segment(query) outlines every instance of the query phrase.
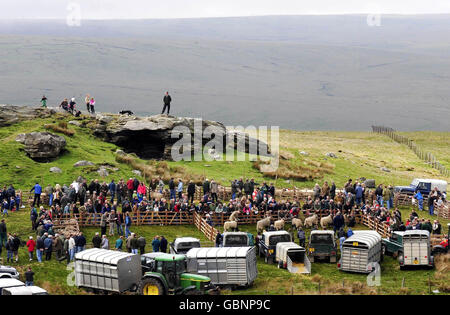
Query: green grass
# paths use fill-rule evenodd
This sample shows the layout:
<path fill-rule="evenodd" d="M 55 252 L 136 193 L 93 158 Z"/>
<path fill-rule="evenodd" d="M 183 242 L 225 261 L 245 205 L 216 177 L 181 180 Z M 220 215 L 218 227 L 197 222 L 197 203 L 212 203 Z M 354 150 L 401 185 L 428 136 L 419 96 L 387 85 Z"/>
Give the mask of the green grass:
<path fill-rule="evenodd" d="M 414 270 L 400 271 L 398 262 L 391 257 L 385 257 L 381 272 L 381 286 L 376 288 L 358 287 L 366 283 L 366 275 L 342 272 L 337 269 L 336 264 L 322 262 L 312 263 L 312 275 L 298 275 L 290 274 L 287 270 L 279 269 L 274 265 L 266 265 L 262 259 L 258 258 L 258 277 L 253 286 L 247 289 L 241 289 L 233 291 L 224 290 L 223 294 L 241 295 L 256 294 L 319 294 L 319 281 L 322 294 L 347 293 L 339 291 L 343 281 L 347 288 L 355 286 L 359 289 L 352 293 L 369 294 L 374 292 L 378 294 L 428 294 L 428 276 L 431 280 L 433 290 L 442 286 L 450 280 L 448 272 L 436 274 L 436 270 Z M 20 270 L 22 275 L 28 266 L 32 267 L 36 274 L 35 279 L 36 284 L 44 287 L 54 294 L 85 294 L 85 292 L 67 284 L 67 277 L 70 277 L 71 269 L 67 270 L 65 263 L 59 263 L 54 260 L 42 263 L 34 262 L 28 263 L 26 248 L 22 247 L 20 251 L 20 257 L 19 264 L 11 264 Z M 155 235 L 164 235 L 170 242 L 177 237 L 186 236 L 191 236 L 199 238 L 204 246 L 213 246 L 212 242 L 208 241 L 194 226 L 183 225 L 181 226 L 132 226 L 131 231 L 144 236 L 149 244 Z M 7 221 L 9 231 L 18 233 L 22 240 L 26 240 L 29 235 L 33 235 L 29 221 L 28 210 L 22 210 L 11 214 Z M 83 228 L 89 245 L 94 234 L 101 228 Z M 240 230 L 255 233 L 256 229 L 254 225 L 241 225 Z M 110 244 L 113 245 L 118 236 L 110 238 Z M 402 209 L 403 216 L 407 216 L 410 210 Z M 424 211 L 420 217 L 430 218 Z M 406 289 L 401 289 L 404 277 Z M 441 225 L 445 226 L 449 221 L 443 220 Z M 367 229 L 363 226 L 357 226 L 356 229 Z M 151 251 L 151 246 L 147 244 L 147 251 Z M 6 255 L 4 251 L 1 258 L 6 259 Z"/>
<path fill-rule="evenodd" d="M 449 132 L 422 131 L 423 132 L 400 132 L 398 133 L 413 140 L 419 147 L 421 147 L 424 151 L 432 153 L 436 157 L 438 161 L 448 169 L 450 169 L 450 141 Z"/>
<path fill-rule="evenodd" d="M 255 178 L 256 182 L 275 182 L 277 187 L 304 187 L 311 188 L 315 182 L 334 181 L 339 188 L 350 178 L 374 178 L 378 183 L 395 184 L 407 184 L 415 177 L 429 177 L 442 178 L 436 171 L 427 165 L 405 146 L 396 143 L 387 137 L 367 132 L 303 132 L 282 130 L 280 136 L 281 150 L 293 153 L 292 163 L 326 162 L 333 165 L 333 173 L 313 181 L 287 181 L 283 179 L 274 180 L 263 176 L 255 169 L 250 161 L 234 162 L 219 161 L 167 162 L 172 167 L 184 167 L 188 172 L 217 180 L 227 186 L 231 180 L 242 177 Z M 72 137 L 66 136 L 67 144 L 66 153 L 50 163 L 38 163 L 27 157 L 23 150 L 23 145 L 14 140 L 19 133 L 38 131 L 45 131 L 44 124 L 56 124 L 70 119 L 59 115 L 53 118 L 32 120 L 7 127 L 0 128 L 0 185 L 7 185 L 13 183 L 17 189 L 28 190 L 38 181 L 43 184 L 70 183 L 81 174 L 89 180 L 100 177 L 95 171 L 99 165 L 106 163 L 120 169 L 116 171 L 110 170 L 110 175 L 106 178 L 100 178 L 101 181 L 130 177 L 132 168 L 127 164 L 117 162 L 113 153 L 119 148 L 112 144 L 106 143 L 93 136 L 91 129 L 67 125 L 76 132 Z M 225 291 L 226 294 L 283 294 L 318 293 L 319 281 L 321 285 L 321 293 L 338 293 L 343 280 L 346 287 L 357 286 L 361 283 L 365 283 L 366 276 L 339 272 L 334 264 L 314 263 L 311 276 L 298 276 L 265 264 L 259 259 L 258 264 L 259 275 L 253 287 L 245 290 Z M 400 271 L 396 261 L 388 256 L 382 266 L 382 286 L 373 291 L 382 294 L 397 294 L 401 293 L 428 294 L 428 275 L 432 280 L 434 289 L 448 282 L 448 273 L 435 280 L 436 271 L 421 270 L 407 271 Z M 81 294 L 85 292 L 67 285 L 66 278 L 70 273 L 64 264 L 53 261 L 40 264 L 34 262 L 30 264 L 36 272 L 36 284 L 41 285 L 56 294 Z M 141 226 L 131 228 L 135 232 L 144 235 L 149 243 L 155 235 L 164 235 L 170 241 L 179 236 L 194 236 L 200 238 L 204 244 L 212 244 L 193 226 Z M 424 146 L 445 163 L 446 157 L 448 164 L 449 133 L 420 133 L 406 133 L 407 136 L 424 142 Z M 29 235 L 33 235 L 29 221 L 29 208 L 11 214 L 7 221 L 9 231 L 18 233 L 22 240 L 26 240 Z M 19 269 L 22 273 L 28 265 L 26 249 L 21 247 Z M 88 160 L 96 163 L 95 167 L 74 168 L 73 164 L 80 160 Z M 83 229 L 89 242 L 97 229 L 92 227 Z M 54 174 L 48 171 L 53 165 L 63 169 L 63 174 Z M 241 230 L 246 230 L 255 233 L 255 226 L 241 226 Z M 326 152 L 334 152 L 338 159 L 325 158 Z M 380 171 L 381 166 L 391 169 L 390 173 Z M 401 289 L 401 284 L 404 277 L 407 289 Z M 300 155 L 298 151 L 307 151 L 309 156 Z M 371 293 L 363 287 L 361 293 Z M 405 217 L 409 211 L 405 209 L 402 210 Z M 442 226 L 449 222 L 442 219 Z M 420 216 L 429 217 L 425 212 Z M 3 251 L 2 258 L 7 256 Z M 116 242 L 114 237 L 110 243 Z"/>

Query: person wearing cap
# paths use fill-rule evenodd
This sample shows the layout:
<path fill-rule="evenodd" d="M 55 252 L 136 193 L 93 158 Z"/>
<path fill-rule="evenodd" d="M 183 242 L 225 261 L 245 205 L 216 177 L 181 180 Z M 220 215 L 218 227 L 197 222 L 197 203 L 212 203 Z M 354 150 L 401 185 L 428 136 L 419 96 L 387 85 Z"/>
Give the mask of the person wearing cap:
<path fill-rule="evenodd" d="M 34 241 L 32 236 L 30 236 L 28 241 L 27 241 L 26 245 L 28 249 L 29 259 L 29 261 L 32 261 L 33 259 L 33 253 L 35 249 L 36 245 L 36 242 Z"/>
<path fill-rule="evenodd" d="M 165 114 L 164 113 L 167 107 L 167 115 L 169 115 L 170 109 L 170 104 L 172 100 L 170 95 L 169 94 L 168 90 L 163 97 L 163 102 L 164 104 L 163 109 L 161 114 Z"/>

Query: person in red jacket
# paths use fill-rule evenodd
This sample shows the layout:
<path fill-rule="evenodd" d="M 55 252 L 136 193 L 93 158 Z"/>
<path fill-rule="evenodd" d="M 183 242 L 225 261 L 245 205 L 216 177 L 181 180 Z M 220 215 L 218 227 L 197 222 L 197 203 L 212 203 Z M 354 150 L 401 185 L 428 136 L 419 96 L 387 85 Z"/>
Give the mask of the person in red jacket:
<path fill-rule="evenodd" d="M 28 249 L 29 259 L 31 262 L 33 259 L 33 253 L 35 249 L 36 245 L 36 242 L 34 241 L 32 236 L 30 236 L 28 241 L 27 241 L 26 245 Z"/>
<path fill-rule="evenodd" d="M 127 182 L 128 198 L 129 201 L 133 200 L 132 199 L 133 194 L 134 190 L 134 181 L 131 177 Z"/>

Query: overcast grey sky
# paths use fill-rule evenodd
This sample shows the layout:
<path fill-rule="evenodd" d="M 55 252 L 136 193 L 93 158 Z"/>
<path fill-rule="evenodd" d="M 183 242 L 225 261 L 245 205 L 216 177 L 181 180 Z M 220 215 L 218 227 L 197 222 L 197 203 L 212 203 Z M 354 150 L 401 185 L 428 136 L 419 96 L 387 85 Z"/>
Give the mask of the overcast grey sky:
<path fill-rule="evenodd" d="M 315 14 L 355 14 L 359 13 L 386 14 L 431 14 L 450 13 L 450 0 L 317 0 L 125 0 L 0 0 L 0 18 L 57 18 L 64 19 L 75 7 L 68 4 L 76 3 L 80 9 L 80 14 L 83 19 L 124 19 L 147 18 L 179 18 L 202 17 L 248 16 L 261 15 L 292 15 Z"/>

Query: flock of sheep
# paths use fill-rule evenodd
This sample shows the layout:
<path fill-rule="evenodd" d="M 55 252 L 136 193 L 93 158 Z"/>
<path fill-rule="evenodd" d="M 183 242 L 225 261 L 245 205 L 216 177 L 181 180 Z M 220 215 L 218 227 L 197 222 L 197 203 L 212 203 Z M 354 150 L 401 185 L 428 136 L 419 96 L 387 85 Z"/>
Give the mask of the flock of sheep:
<path fill-rule="evenodd" d="M 317 214 L 312 215 L 304 220 L 304 225 L 300 218 L 292 218 L 292 226 L 295 226 L 296 230 L 304 226 L 310 228 L 319 223 L 319 218 Z M 230 216 L 228 221 L 224 222 L 224 232 L 233 231 L 237 231 L 239 211 L 234 211 Z M 258 235 L 265 230 L 270 227 L 272 218 L 271 216 L 268 216 L 258 221 L 256 226 Z M 330 215 L 320 218 L 320 224 L 322 229 L 326 229 L 330 225 L 333 223 L 333 218 L 332 214 L 328 214 Z M 285 225 L 285 219 L 279 219 L 274 222 L 274 228 L 277 230 L 283 230 Z"/>

